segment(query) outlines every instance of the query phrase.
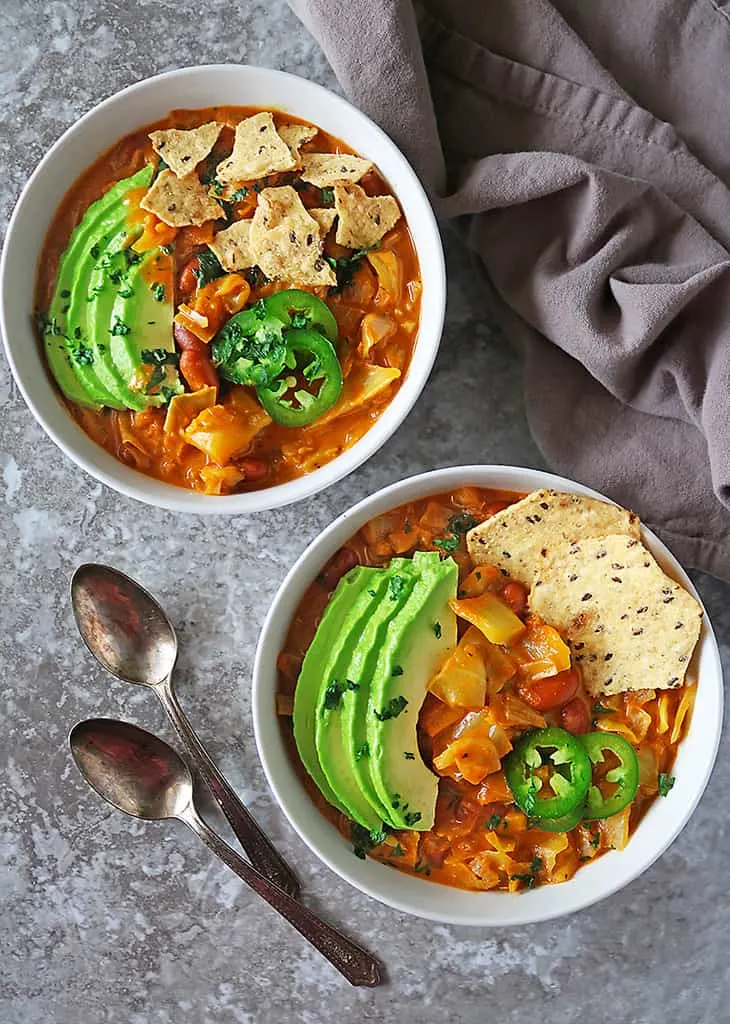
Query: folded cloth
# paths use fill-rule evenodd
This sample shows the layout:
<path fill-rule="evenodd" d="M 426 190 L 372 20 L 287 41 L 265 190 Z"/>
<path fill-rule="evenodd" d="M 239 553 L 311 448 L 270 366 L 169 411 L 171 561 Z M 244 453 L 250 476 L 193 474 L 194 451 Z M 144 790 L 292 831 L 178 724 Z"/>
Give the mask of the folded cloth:
<path fill-rule="evenodd" d="M 722 79 L 730 58 L 730 5 L 709 0 L 614 0 L 609 4 L 572 0 L 500 0 L 486 4 L 451 0 L 349 0 L 345 14 L 339 0 L 289 0 L 321 44 L 347 94 L 394 138 L 421 176 L 441 217 L 452 218 L 482 262 L 497 315 L 524 355 L 526 409 L 531 428 L 544 456 L 558 471 L 595 486 L 631 508 L 660 533 L 684 562 L 730 581 L 730 256 L 730 160 Z"/>

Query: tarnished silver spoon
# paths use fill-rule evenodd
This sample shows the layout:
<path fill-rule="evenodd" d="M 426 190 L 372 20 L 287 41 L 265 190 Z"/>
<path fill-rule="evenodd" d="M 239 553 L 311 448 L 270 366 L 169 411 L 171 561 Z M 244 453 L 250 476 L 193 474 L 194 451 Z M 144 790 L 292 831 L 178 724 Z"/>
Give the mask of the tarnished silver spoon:
<path fill-rule="evenodd" d="M 192 776 L 184 762 L 167 743 L 147 731 L 128 723 L 107 719 L 90 719 L 79 723 L 70 731 L 69 742 L 74 760 L 85 781 L 103 798 L 115 808 L 135 817 L 147 820 L 180 819 L 230 868 L 281 915 L 355 986 L 377 986 L 381 979 L 380 965 L 376 959 L 274 884 L 245 861 L 200 819 L 194 804 Z"/>
<path fill-rule="evenodd" d="M 273 846 L 212 761 L 182 709 L 174 692 L 171 676 L 177 657 L 177 638 L 173 627 L 160 605 L 148 592 L 128 576 L 108 566 L 89 563 L 78 567 L 71 581 L 71 600 L 77 627 L 88 649 L 105 669 L 123 681 L 152 688 L 162 703 L 194 767 L 208 787 L 254 866 L 278 886 L 295 897 L 299 891 L 299 884 L 295 874 Z"/>

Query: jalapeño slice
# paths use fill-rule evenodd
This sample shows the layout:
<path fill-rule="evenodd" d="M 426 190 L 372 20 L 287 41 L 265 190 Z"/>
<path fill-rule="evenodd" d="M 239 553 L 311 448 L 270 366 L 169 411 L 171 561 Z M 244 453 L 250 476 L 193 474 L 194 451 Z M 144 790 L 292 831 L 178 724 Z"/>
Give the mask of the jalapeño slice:
<path fill-rule="evenodd" d="M 591 761 L 578 739 L 559 727 L 549 727 L 526 734 L 520 738 L 505 762 L 505 776 L 516 803 L 530 817 L 538 820 L 559 818 L 584 803 L 591 780 Z"/>
<path fill-rule="evenodd" d="M 286 427 L 299 427 L 311 423 L 332 407 L 340 396 L 343 384 L 342 370 L 335 350 L 329 339 L 312 330 L 291 329 L 286 332 L 287 361 L 282 375 L 270 383 L 257 387 L 257 396 L 262 406 L 275 422 Z M 299 378 L 286 371 L 298 371 Z"/>
<path fill-rule="evenodd" d="M 228 320 L 215 337 L 211 346 L 212 360 L 222 378 L 237 384 L 256 387 L 273 381 L 285 369 L 287 354 L 284 333 L 285 328 L 281 319 L 269 313 L 263 301 L 258 301 L 255 305 L 236 314 Z"/>
<path fill-rule="evenodd" d="M 565 833 L 570 831 L 578 825 L 584 818 L 585 807 L 582 803 L 577 805 L 574 809 L 556 818 L 542 818 L 533 822 L 535 826 L 544 831 L 555 833 Z"/>
<path fill-rule="evenodd" d="M 632 802 L 638 789 L 639 767 L 637 755 L 631 744 L 620 735 L 605 732 L 594 732 L 577 737 L 594 767 L 605 762 L 605 752 L 613 755 L 618 761 L 617 765 L 608 769 L 603 776 L 603 782 L 610 784 L 612 792 L 607 796 L 595 782 L 589 788 L 584 815 L 587 820 L 607 818 L 619 812 Z"/>
<path fill-rule="evenodd" d="M 297 289 L 288 289 L 270 296 L 263 300 L 268 314 L 281 320 L 286 328 L 313 330 L 325 336 L 333 343 L 337 342 L 338 332 L 337 321 L 328 306 L 319 298 L 305 291 Z"/>

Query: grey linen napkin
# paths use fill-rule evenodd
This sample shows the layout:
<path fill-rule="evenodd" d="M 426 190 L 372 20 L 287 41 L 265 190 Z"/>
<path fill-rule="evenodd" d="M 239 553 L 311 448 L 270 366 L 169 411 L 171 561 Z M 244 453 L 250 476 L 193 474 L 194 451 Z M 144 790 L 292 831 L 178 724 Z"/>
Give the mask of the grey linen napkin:
<path fill-rule="evenodd" d="M 686 563 L 730 581 L 730 426 L 727 397 L 730 377 L 730 151 L 725 83 L 730 65 L 730 6 L 710 0 L 589 0 L 347 0 L 289 0 L 319 41 L 347 94 L 391 135 L 417 169 L 441 216 L 453 219 L 484 266 L 494 307 L 508 335 L 524 353 L 527 418 L 542 452 L 558 471 L 599 488 L 639 513 Z"/>

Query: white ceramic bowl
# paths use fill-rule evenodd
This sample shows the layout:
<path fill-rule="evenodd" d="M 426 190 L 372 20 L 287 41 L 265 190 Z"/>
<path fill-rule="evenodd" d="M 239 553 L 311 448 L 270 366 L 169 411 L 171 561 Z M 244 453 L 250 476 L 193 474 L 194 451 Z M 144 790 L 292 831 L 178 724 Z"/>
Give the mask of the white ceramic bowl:
<path fill-rule="evenodd" d="M 43 158 L 22 192 L 9 225 L 0 268 L 0 322 L 8 360 L 23 398 L 47 434 L 73 461 L 103 483 L 143 502 L 177 511 L 238 514 L 282 506 L 317 493 L 354 470 L 381 447 L 408 414 L 427 381 L 440 342 L 445 306 L 445 275 L 442 246 L 431 206 L 413 170 L 388 136 L 351 104 L 320 86 L 296 76 L 261 67 L 238 65 L 212 65 L 181 69 L 147 79 L 120 92 L 96 106 L 64 133 Z M 258 106 L 278 109 L 311 121 L 375 162 L 399 199 L 418 254 L 423 285 L 421 322 L 412 362 L 400 391 L 365 436 L 337 459 L 307 476 L 256 492 L 226 496 L 207 496 L 160 482 L 129 468 L 93 442 L 67 413 L 46 370 L 32 320 L 36 268 L 47 229 L 66 191 L 97 156 L 126 134 L 161 117 L 176 108 L 197 109 L 221 104 Z"/>
<path fill-rule="evenodd" d="M 472 485 L 527 492 L 546 487 L 603 498 L 600 494 L 565 478 L 529 469 L 495 466 L 474 466 L 443 469 L 409 478 L 375 493 L 340 516 L 308 546 L 284 580 L 269 611 L 261 633 L 255 660 L 252 701 L 256 741 L 267 779 L 284 812 L 305 843 L 335 872 L 365 893 L 397 909 L 433 920 L 460 925 L 503 926 L 531 923 L 571 913 L 608 896 L 639 876 L 665 851 L 687 822 L 705 789 L 714 763 L 721 731 L 723 702 L 722 673 L 715 636 L 705 613 L 696 659 L 699 682 L 690 731 L 680 746 L 673 773 L 677 781 L 668 797 L 656 800 L 623 851 L 609 852 L 593 863 L 584 865 L 570 881 L 517 894 L 466 892 L 395 871 L 372 860 L 359 861 L 339 832 L 318 812 L 296 774 L 282 737 L 275 709 L 277 679 L 276 658 L 283 647 L 290 620 L 306 589 L 329 558 L 368 520 L 406 502 L 465 485 Z M 698 597 L 683 568 L 654 534 L 644 528 L 643 539 L 665 570 Z"/>

